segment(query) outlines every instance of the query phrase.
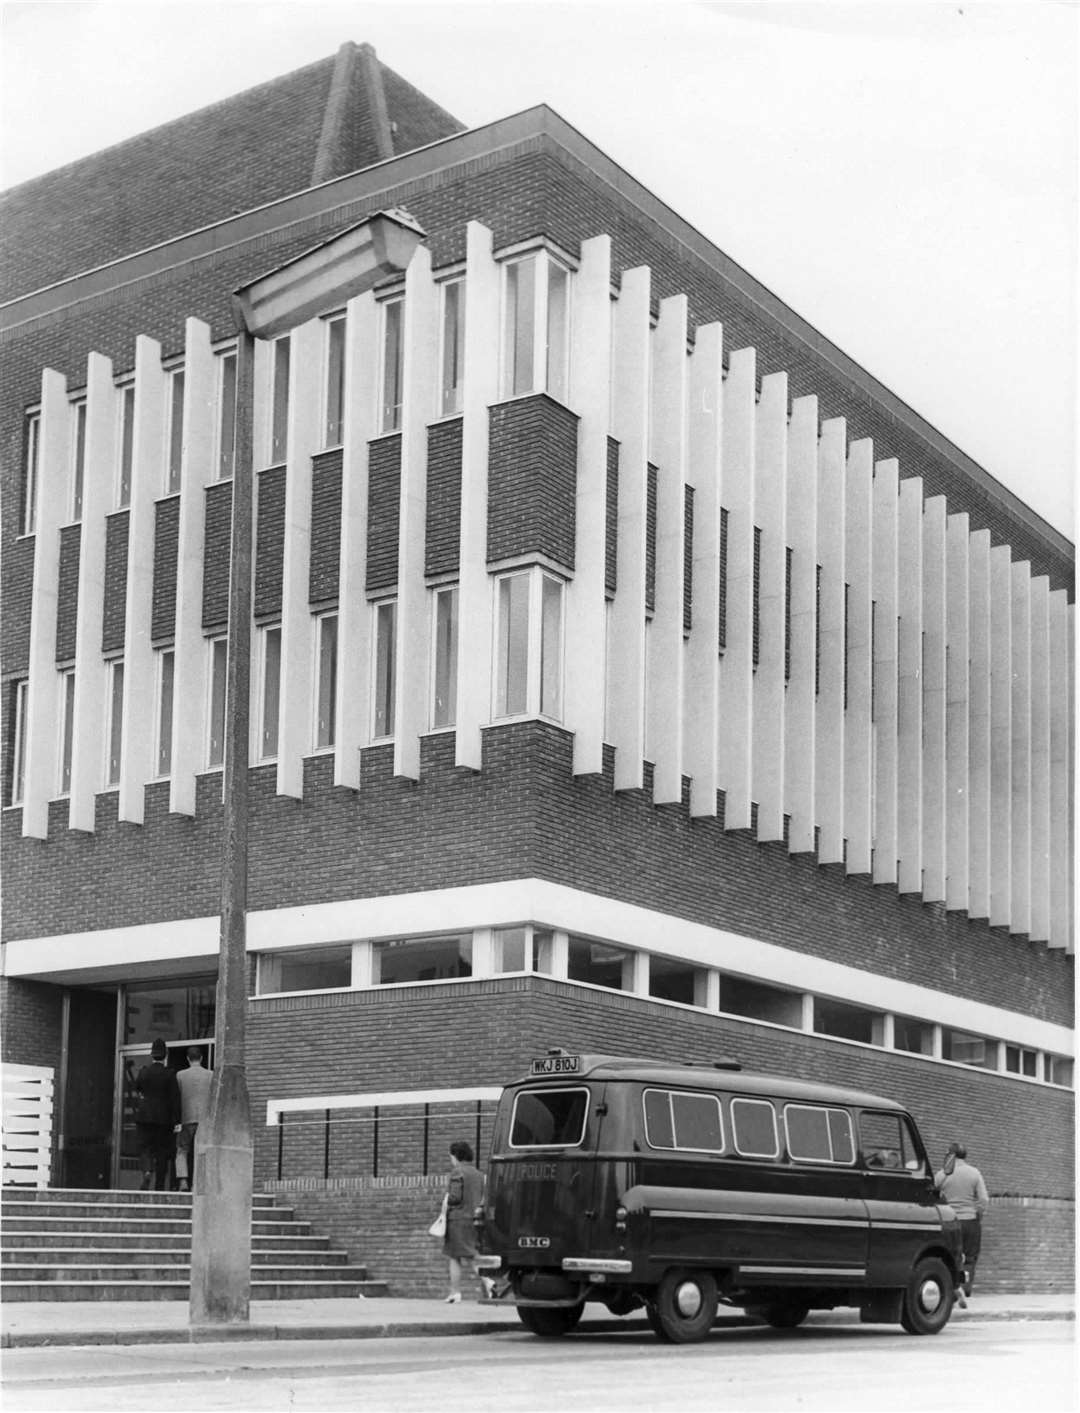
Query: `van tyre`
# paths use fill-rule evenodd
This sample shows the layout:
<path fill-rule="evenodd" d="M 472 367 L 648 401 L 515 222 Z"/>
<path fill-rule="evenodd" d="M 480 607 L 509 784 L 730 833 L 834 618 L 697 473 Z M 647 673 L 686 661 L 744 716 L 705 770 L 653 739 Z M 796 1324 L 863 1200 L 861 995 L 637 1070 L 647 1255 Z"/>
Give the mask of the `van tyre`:
<path fill-rule="evenodd" d="M 922 1335 L 939 1333 L 947 1323 L 951 1312 L 953 1296 L 953 1280 L 944 1262 L 935 1257 L 927 1257 L 916 1264 L 905 1291 L 901 1311 L 901 1325 L 910 1334 Z"/>
<path fill-rule="evenodd" d="M 710 1273 L 685 1269 L 675 1269 L 667 1272 L 659 1283 L 648 1311 L 650 1325 L 659 1338 L 676 1343 L 696 1342 L 704 1339 L 713 1325 L 718 1307 L 718 1291 L 715 1279 Z"/>
<path fill-rule="evenodd" d="M 583 1311 L 583 1304 L 569 1307 L 546 1307 L 517 1306 L 517 1312 L 520 1320 L 527 1330 L 541 1338 L 553 1338 L 562 1336 L 573 1330 L 580 1321 Z"/>

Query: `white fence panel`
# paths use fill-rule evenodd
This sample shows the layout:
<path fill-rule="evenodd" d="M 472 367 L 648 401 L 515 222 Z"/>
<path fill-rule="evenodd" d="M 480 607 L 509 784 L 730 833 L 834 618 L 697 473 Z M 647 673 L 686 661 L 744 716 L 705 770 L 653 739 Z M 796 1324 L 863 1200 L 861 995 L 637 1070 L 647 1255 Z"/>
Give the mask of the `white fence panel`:
<path fill-rule="evenodd" d="M 50 1183 L 53 1122 L 54 1072 L 52 1068 L 3 1063 L 0 1067 L 0 1087 L 2 1091 L 3 1134 L 2 1143 L 2 1186 L 46 1188 Z"/>

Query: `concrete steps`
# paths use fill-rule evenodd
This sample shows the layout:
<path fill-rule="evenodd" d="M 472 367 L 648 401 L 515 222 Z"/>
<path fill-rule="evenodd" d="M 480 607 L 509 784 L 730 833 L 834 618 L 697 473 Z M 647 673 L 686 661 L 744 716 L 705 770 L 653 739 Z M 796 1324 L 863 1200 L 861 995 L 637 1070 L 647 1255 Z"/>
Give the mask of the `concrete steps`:
<path fill-rule="evenodd" d="M 7 1302 L 82 1300 L 187 1300 L 189 1293 L 191 1234 L 191 1196 L 180 1193 L 72 1191 L 56 1190 L 30 1191 L 5 1189 L 0 1237 L 0 1300 Z M 385 1283 L 370 1280 L 365 1267 L 349 1264 L 346 1252 L 330 1250 L 328 1237 L 312 1233 L 309 1223 L 298 1221 L 292 1208 L 279 1204 L 272 1196 L 256 1194 L 252 1203 L 252 1299 L 336 1298 L 387 1294 Z"/>

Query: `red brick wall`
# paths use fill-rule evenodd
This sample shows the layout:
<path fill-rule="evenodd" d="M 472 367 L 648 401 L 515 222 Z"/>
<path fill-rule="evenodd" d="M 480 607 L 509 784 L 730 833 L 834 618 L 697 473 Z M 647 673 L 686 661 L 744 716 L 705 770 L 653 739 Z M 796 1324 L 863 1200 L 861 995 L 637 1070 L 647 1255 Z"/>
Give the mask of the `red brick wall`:
<path fill-rule="evenodd" d="M 525 554 L 544 554 L 570 570 L 574 569 L 577 473 L 577 417 L 545 394 L 498 403 L 490 409 L 487 544 L 487 558 L 490 563 Z"/>
<path fill-rule="evenodd" d="M 258 472 L 256 479 L 257 490 L 256 497 L 257 510 L 256 527 L 254 595 L 253 612 L 256 617 L 281 614 L 285 525 L 286 470 L 283 465 Z"/>
<path fill-rule="evenodd" d="M 433 424 L 428 431 L 427 482 L 425 541 L 425 574 L 458 573 L 460 556 L 460 524 L 462 453 L 462 422 L 461 417 Z"/>
<path fill-rule="evenodd" d="M 398 573 L 398 532 L 400 505 L 401 435 L 395 434 L 369 442 L 369 460 L 366 589 L 372 591 L 396 589 Z"/>
<path fill-rule="evenodd" d="M 171 640 L 175 634 L 180 498 L 175 495 L 158 501 L 155 506 L 154 554 L 152 598 L 152 637 L 155 642 Z"/>
<path fill-rule="evenodd" d="M 342 498 L 342 451 L 336 450 L 313 458 L 312 476 L 311 537 L 309 576 L 309 602 L 314 605 L 337 600 L 339 589 L 341 508 Z"/>

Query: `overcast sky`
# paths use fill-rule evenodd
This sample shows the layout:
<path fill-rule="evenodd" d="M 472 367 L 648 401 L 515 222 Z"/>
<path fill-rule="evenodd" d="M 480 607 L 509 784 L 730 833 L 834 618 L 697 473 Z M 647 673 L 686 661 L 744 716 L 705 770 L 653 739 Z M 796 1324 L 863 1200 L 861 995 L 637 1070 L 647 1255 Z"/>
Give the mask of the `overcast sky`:
<path fill-rule="evenodd" d="M 1074 539 L 1077 287 L 1077 6 L 1072 3 L 953 3 L 811 0 L 802 3 L 662 3 L 300 4 L 254 0 L 21 3 L 2 0 L 2 181 L 12 185 L 329 54 L 346 40 L 371 42 L 382 60 L 471 127 L 545 101 L 1055 525 Z"/>

